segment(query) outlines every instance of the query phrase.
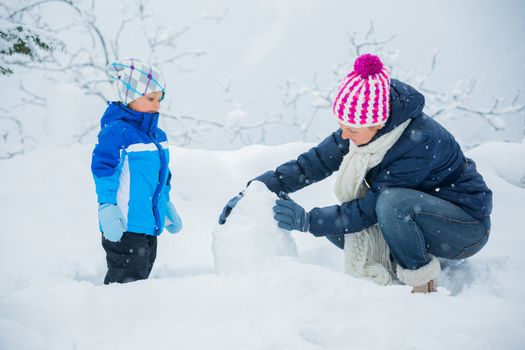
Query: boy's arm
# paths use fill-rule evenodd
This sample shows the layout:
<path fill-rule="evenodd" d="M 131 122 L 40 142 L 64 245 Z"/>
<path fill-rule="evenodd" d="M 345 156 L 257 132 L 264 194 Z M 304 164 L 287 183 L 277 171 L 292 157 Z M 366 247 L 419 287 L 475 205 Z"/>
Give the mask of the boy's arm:
<path fill-rule="evenodd" d="M 171 180 L 172 176 L 171 170 L 168 169 L 168 173 L 166 182 L 164 190 L 164 193 L 168 202 L 170 201 L 171 184 Z"/>
<path fill-rule="evenodd" d="M 122 133 L 114 127 L 109 126 L 102 129 L 98 136 L 98 141 L 93 152 L 91 168 L 95 183 L 98 203 L 117 204 L 116 196 L 119 185 L 119 180 L 122 164 L 121 154 L 122 150 L 125 146 Z"/>
<path fill-rule="evenodd" d="M 273 171 L 269 171 L 257 177 L 249 182 L 256 180 L 262 182 L 267 186 L 269 190 L 277 194 L 281 191 L 288 193 L 294 192 L 302 188 L 326 178 L 339 169 L 344 156 L 349 152 L 349 141 L 341 138 L 341 129 L 330 135 L 317 146 L 302 154 L 295 160 L 289 161 L 279 166 Z"/>

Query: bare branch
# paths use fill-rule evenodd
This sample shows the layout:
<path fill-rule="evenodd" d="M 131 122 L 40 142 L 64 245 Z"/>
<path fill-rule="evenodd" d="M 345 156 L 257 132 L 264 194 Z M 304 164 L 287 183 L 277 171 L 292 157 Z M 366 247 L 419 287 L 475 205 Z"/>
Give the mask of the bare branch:
<path fill-rule="evenodd" d="M 397 36 L 393 35 L 386 39 L 382 40 L 377 40 L 373 38 L 374 34 L 374 28 L 373 23 L 370 23 L 369 29 L 365 35 L 364 40 L 360 41 L 358 38 L 358 33 L 354 32 L 350 37 L 350 42 L 353 49 L 356 57 L 362 54 L 362 49 L 366 47 L 379 48 L 393 40 Z"/>
<path fill-rule="evenodd" d="M 80 47 L 71 51 L 66 47 L 61 53 L 51 53 L 39 62 L 29 62 L 16 57 L 10 58 L 9 64 L 20 68 L 20 72 L 35 70 L 53 74 L 46 78 L 51 82 L 60 83 L 69 82 L 81 89 L 87 95 L 96 96 L 104 100 L 108 99 L 105 95 L 112 83 L 105 69 L 110 62 L 110 54 L 119 59 L 120 45 L 130 25 L 140 25 L 143 30 L 149 54 L 162 58 L 154 61 L 158 64 L 168 64 L 177 63 L 182 69 L 190 70 L 179 62 L 199 58 L 205 54 L 205 50 L 179 50 L 177 46 L 180 39 L 196 28 L 198 24 L 207 21 L 222 22 L 228 11 L 216 14 L 204 14 L 176 30 L 160 26 L 155 21 L 150 21 L 151 15 L 146 11 L 151 8 L 141 0 L 137 1 L 138 6 L 129 7 L 129 12 L 121 19 L 114 33 L 107 33 L 98 22 L 94 13 L 98 0 L 83 2 L 71 0 L 37 0 L 16 9 L 0 3 L 0 8 L 5 13 L 0 16 L 21 22 L 28 20 L 33 26 L 58 37 L 68 31 L 77 31 L 78 35 L 71 47 Z M 169 123 L 182 123 L 183 128 L 177 128 L 178 135 L 186 144 L 206 139 L 204 133 L 228 129 L 226 124 L 196 116 L 163 114 Z M 19 89 L 23 94 L 19 101 L 9 108 L 21 111 L 25 106 L 45 107 L 47 103 L 44 97 L 26 88 L 21 82 Z M 53 20 L 43 15 L 45 6 L 52 3 L 59 4 L 72 12 L 71 21 L 55 26 Z M 72 136 L 81 143 L 92 138 L 98 126 L 98 121 L 94 121 L 86 126 L 77 134 Z"/>
<path fill-rule="evenodd" d="M 23 154 L 33 148 L 36 144 L 35 140 L 23 133 L 23 126 L 19 119 L 11 116 L 3 107 L 2 110 L 8 116 L 0 116 L 0 159 L 9 159 L 14 157 L 14 156 Z"/>
<path fill-rule="evenodd" d="M 283 107 L 288 113 L 288 120 L 291 120 L 294 128 L 301 127 L 303 140 L 310 139 L 313 127 L 313 122 L 317 114 L 322 111 L 330 108 L 334 92 L 341 80 L 351 67 L 351 62 L 366 50 L 380 55 L 387 63 L 390 57 L 395 58 L 399 54 L 395 52 L 387 52 L 384 47 L 395 38 L 395 34 L 382 40 L 377 40 L 373 23 L 371 23 L 368 30 L 363 37 L 356 32 L 349 35 L 350 51 L 355 55 L 352 59 L 336 65 L 325 84 L 320 84 L 316 74 L 310 85 L 290 79 L 285 82 L 283 97 Z M 431 111 L 430 117 L 451 120 L 462 116 L 469 115 L 476 117 L 485 122 L 496 131 L 505 128 L 504 119 L 512 115 L 520 115 L 524 113 L 525 107 L 519 103 L 519 91 L 510 104 L 503 104 L 503 100 L 494 98 L 492 106 L 486 109 L 475 109 L 468 106 L 470 99 L 476 85 L 475 79 L 468 79 L 458 82 L 455 87 L 442 91 L 428 87 L 436 71 L 439 61 L 439 52 L 435 51 L 427 68 L 423 72 L 413 67 L 407 69 L 402 67 L 389 67 L 392 73 L 396 69 L 396 76 L 412 85 L 425 94 L 426 100 L 426 108 Z M 312 108 L 308 113 L 308 107 Z"/>
<path fill-rule="evenodd" d="M 25 86 L 22 81 L 19 81 L 18 86 L 19 84 L 19 88 L 24 94 L 19 103 L 11 107 L 12 109 L 16 109 L 23 106 L 28 105 L 33 105 L 39 107 L 45 107 L 47 106 L 46 99 L 39 95 L 35 93 L 28 90 Z"/>
<path fill-rule="evenodd" d="M 186 52 L 180 53 L 171 57 L 160 62 L 161 64 L 172 63 L 175 61 L 182 59 L 180 58 L 191 56 L 191 57 L 198 58 L 206 54 L 206 52 L 204 51 L 197 51 L 193 52 Z"/>
<path fill-rule="evenodd" d="M 17 15 L 28 11 L 43 4 L 53 2 L 70 2 L 66 0 L 41 0 L 18 9 L 11 13 L 7 18 L 12 19 Z"/>

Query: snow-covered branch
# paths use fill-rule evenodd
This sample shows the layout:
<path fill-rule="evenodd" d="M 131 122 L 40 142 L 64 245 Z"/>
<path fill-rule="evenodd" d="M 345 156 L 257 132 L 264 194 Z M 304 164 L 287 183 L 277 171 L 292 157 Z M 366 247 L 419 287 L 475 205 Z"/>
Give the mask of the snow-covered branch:
<path fill-rule="evenodd" d="M 14 66 L 28 66 L 35 62 L 44 62 L 52 51 L 63 47 L 63 43 L 55 36 L 47 32 L 26 24 L 11 22 L 4 18 L 0 18 L 0 75 L 12 75 Z"/>
<path fill-rule="evenodd" d="M 23 154 L 35 147 L 36 141 L 25 134 L 23 125 L 19 119 L 12 116 L 5 108 L 0 108 L 0 159 L 8 159 L 18 155 Z"/>
<path fill-rule="evenodd" d="M 324 83 L 320 83 L 316 74 L 311 83 L 305 83 L 291 78 L 285 82 L 283 90 L 283 112 L 288 116 L 285 120 L 292 120 L 293 127 L 301 126 L 301 135 L 304 141 L 310 141 L 313 135 L 313 121 L 319 112 L 329 110 L 334 92 L 343 76 L 352 68 L 351 64 L 357 56 L 366 52 L 372 52 L 381 56 L 385 62 L 395 63 L 388 67 L 392 75 L 412 85 L 423 93 L 426 98 L 426 111 L 432 117 L 444 121 L 450 121 L 468 115 L 473 116 L 486 123 L 495 131 L 504 130 L 507 126 L 505 119 L 511 116 L 519 115 L 525 117 L 525 105 L 519 103 L 519 94 L 511 102 L 504 103 L 503 99 L 495 98 L 492 106 L 485 108 L 471 108 L 471 97 L 475 87 L 475 79 L 468 79 L 454 83 L 454 87 L 444 90 L 429 88 L 432 83 L 432 79 L 439 61 L 439 52 L 434 52 L 426 71 L 422 72 L 414 67 L 406 68 L 395 64 L 400 56 L 400 51 L 389 51 L 385 48 L 394 39 L 395 34 L 384 39 L 377 39 L 372 22 L 368 30 L 362 37 L 356 32 L 349 36 L 349 42 L 351 55 L 347 61 L 337 64 L 330 75 L 324 78 Z M 310 112 L 305 113 L 309 108 Z"/>
<path fill-rule="evenodd" d="M 216 14 L 204 14 L 184 25 L 180 28 L 161 26 L 152 17 L 148 11 L 153 6 L 148 6 L 147 0 L 138 0 L 130 4 L 122 1 L 123 11 L 115 30 L 109 30 L 103 26 L 94 9 L 103 4 L 100 0 L 85 2 L 69 0 L 43 0 L 28 2 L 20 6 L 0 5 L 0 70 L 2 74 L 13 73 L 12 67 L 18 67 L 21 73 L 40 71 L 46 75 L 48 81 L 60 84 L 72 84 L 88 95 L 96 96 L 103 100 L 109 99 L 108 93 L 112 90 L 112 80 L 107 73 L 106 67 L 114 59 L 119 59 L 121 45 L 131 40 L 137 45 L 142 45 L 145 56 L 141 58 L 163 68 L 163 65 L 176 64 L 187 70 L 180 62 L 188 62 L 205 54 L 206 50 L 181 50 L 177 45 L 179 40 L 194 30 L 202 23 L 208 21 L 219 23 L 226 17 L 227 11 Z M 225 128 L 224 124 L 214 123 L 197 116 L 190 117 L 167 118 L 172 121 L 185 121 L 185 125 L 191 125 L 188 130 L 176 130 L 180 135 L 184 135 L 185 142 L 190 143 L 207 128 Z M 22 75 L 19 89 L 22 93 L 19 101 L 13 101 L 10 110 L 18 109 L 24 106 L 46 107 L 47 102 L 44 96 L 26 89 Z M 98 126 L 98 116 L 93 116 L 93 120 L 83 126 L 84 129 L 72 137 L 80 142 L 91 142 Z M 64 15 L 59 21 L 49 16 L 49 5 L 56 11 L 57 6 Z M 11 123 L 11 129 L 23 133 L 23 123 Z M 17 116 L 10 114 L 9 121 L 19 120 Z"/>

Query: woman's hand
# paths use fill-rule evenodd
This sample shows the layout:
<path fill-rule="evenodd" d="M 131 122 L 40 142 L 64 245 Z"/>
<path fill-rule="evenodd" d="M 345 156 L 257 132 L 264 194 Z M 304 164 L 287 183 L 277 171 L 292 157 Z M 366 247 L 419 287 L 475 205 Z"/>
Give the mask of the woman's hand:
<path fill-rule="evenodd" d="M 227 218 L 230 214 L 232 210 L 237 204 L 239 201 L 244 195 L 244 191 L 242 191 L 236 196 L 229 200 L 226 205 L 223 209 L 220 215 L 219 220 L 219 224 L 223 225 L 226 221 Z"/>
<path fill-rule="evenodd" d="M 306 210 L 296 203 L 284 192 L 280 192 L 279 195 L 280 199 L 276 199 L 276 204 L 273 208 L 274 213 L 274 217 L 277 222 L 279 227 L 288 230 L 296 230 L 308 233 L 310 224 L 309 218 L 309 214 Z"/>

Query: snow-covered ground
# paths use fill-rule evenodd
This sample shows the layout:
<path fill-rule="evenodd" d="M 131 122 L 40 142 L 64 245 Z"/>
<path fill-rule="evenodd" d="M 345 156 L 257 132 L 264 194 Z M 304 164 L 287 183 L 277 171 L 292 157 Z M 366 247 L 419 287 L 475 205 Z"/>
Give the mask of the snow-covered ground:
<path fill-rule="evenodd" d="M 489 242 L 482 252 L 467 261 L 445 264 L 440 280 L 441 292 L 431 295 L 411 295 L 409 287 L 398 285 L 383 287 L 345 275 L 343 271 L 343 253 L 324 239 L 297 232 L 292 233 L 296 248 L 288 239 L 289 253 L 258 264 L 274 247 L 255 249 L 254 244 L 261 241 L 250 239 L 266 227 L 276 235 L 280 234 L 271 223 L 260 224 L 269 216 L 268 198 L 246 202 L 229 224 L 217 230 L 217 218 L 226 201 L 243 189 L 249 179 L 297 155 L 312 145 L 296 143 L 279 146 L 251 146 L 229 153 L 173 148 L 173 199 L 184 221 L 184 230 L 175 236 L 165 232 L 159 239 L 158 257 L 150 279 L 129 284 L 104 286 L 105 258 L 97 228 L 97 206 L 90 170 L 91 146 L 38 149 L 26 155 L 0 163 L 0 349 L 98 349 L 478 349 L 525 349 L 525 281 L 522 270 L 525 266 L 525 144 L 488 143 L 469 152 L 494 192 L 493 228 Z M 331 178 L 293 195 L 294 199 L 308 208 L 336 203 Z M 234 269 L 235 259 L 239 256 L 239 265 L 251 257 L 239 254 L 244 239 L 246 250 L 260 255 L 249 261 L 249 268 Z M 235 232 L 243 236 L 229 246 L 227 237 Z M 238 229 L 251 220 L 255 221 L 248 232 Z M 226 268 L 215 268 L 215 258 L 226 262 Z M 258 206 L 263 214 L 251 214 Z"/>

